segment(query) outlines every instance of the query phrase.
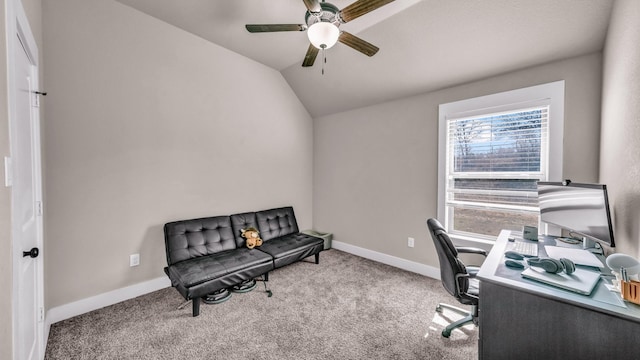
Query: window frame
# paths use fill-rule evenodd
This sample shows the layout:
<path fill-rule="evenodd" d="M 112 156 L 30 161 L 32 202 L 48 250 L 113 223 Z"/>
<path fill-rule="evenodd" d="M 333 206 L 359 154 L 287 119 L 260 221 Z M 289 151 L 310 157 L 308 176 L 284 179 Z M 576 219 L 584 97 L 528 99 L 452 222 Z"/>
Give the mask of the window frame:
<path fill-rule="evenodd" d="M 565 82 L 563 80 L 554 82 L 487 95 L 443 104 L 439 104 L 438 165 L 438 205 L 437 216 L 449 232 L 451 226 L 448 222 L 446 203 L 447 165 L 447 119 L 479 116 L 502 112 L 514 111 L 534 106 L 549 106 L 548 122 L 547 129 L 548 133 L 547 166 L 547 181 L 561 181 L 563 176 L 564 100 Z M 481 244 L 492 245 L 496 240 L 485 237 L 459 234 L 453 232 L 449 236 L 459 244 L 465 244 L 477 246 Z M 544 228 L 543 233 L 555 232 L 555 229 Z"/>

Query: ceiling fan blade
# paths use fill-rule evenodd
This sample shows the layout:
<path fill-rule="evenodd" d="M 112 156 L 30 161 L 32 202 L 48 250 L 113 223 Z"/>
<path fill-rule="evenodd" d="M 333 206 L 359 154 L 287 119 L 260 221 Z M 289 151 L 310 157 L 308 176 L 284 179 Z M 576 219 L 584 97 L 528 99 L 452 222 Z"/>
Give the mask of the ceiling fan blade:
<path fill-rule="evenodd" d="M 370 57 L 374 55 L 378 52 L 379 48 L 356 36 L 344 31 L 342 31 L 340 35 L 338 40 L 342 43 Z"/>
<path fill-rule="evenodd" d="M 395 0 L 358 0 L 351 4 L 346 7 L 339 12 L 340 17 L 344 23 L 348 22 L 359 17 L 379 8 Z"/>
<path fill-rule="evenodd" d="M 307 26 L 300 24 L 247 24 L 245 26 L 248 31 L 252 33 L 267 32 L 272 32 L 293 31 L 302 31 L 306 30 Z"/>
<path fill-rule="evenodd" d="M 302 0 L 309 11 L 309 12 L 313 13 L 317 13 L 321 11 L 321 7 L 319 1 L 320 0 Z"/>
<path fill-rule="evenodd" d="M 302 67 L 308 67 L 313 66 L 314 63 L 317 56 L 320 50 L 311 44 L 310 44 L 302 64 Z"/>

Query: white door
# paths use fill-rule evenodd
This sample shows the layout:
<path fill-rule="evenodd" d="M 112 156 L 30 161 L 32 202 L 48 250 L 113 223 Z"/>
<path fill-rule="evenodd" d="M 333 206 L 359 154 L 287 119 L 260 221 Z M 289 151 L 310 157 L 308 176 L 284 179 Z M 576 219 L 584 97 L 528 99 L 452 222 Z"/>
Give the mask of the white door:
<path fill-rule="evenodd" d="M 13 59 L 10 89 L 10 130 L 12 174 L 12 225 L 14 269 L 14 304 L 13 308 L 14 324 L 14 358 L 18 360 L 40 360 L 42 356 L 42 340 L 43 319 L 42 308 L 42 257 L 39 253 L 42 246 L 42 216 L 39 112 L 37 94 L 37 68 L 33 59 L 37 52 L 24 29 L 29 24 L 21 23 L 19 18 L 10 55 Z"/>

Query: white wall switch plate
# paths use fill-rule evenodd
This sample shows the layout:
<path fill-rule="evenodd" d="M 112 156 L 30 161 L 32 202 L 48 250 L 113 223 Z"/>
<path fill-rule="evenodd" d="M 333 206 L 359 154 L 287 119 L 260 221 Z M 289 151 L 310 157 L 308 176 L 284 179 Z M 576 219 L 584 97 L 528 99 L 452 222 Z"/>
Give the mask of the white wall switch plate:
<path fill-rule="evenodd" d="M 414 247 L 415 239 L 411 237 L 409 237 L 408 240 L 408 247 L 414 248 L 412 247 Z"/>

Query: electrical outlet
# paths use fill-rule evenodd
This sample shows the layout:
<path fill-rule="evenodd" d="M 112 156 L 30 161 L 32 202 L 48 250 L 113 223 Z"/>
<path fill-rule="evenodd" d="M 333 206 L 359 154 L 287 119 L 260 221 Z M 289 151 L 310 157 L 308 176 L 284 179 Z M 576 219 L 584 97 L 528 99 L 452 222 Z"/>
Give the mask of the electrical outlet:
<path fill-rule="evenodd" d="M 140 263 L 140 255 L 138 254 L 133 254 L 131 255 L 130 256 L 130 267 L 138 266 Z"/>
<path fill-rule="evenodd" d="M 413 248 L 414 246 L 415 239 L 411 237 L 408 237 L 408 247 L 409 247 Z"/>

